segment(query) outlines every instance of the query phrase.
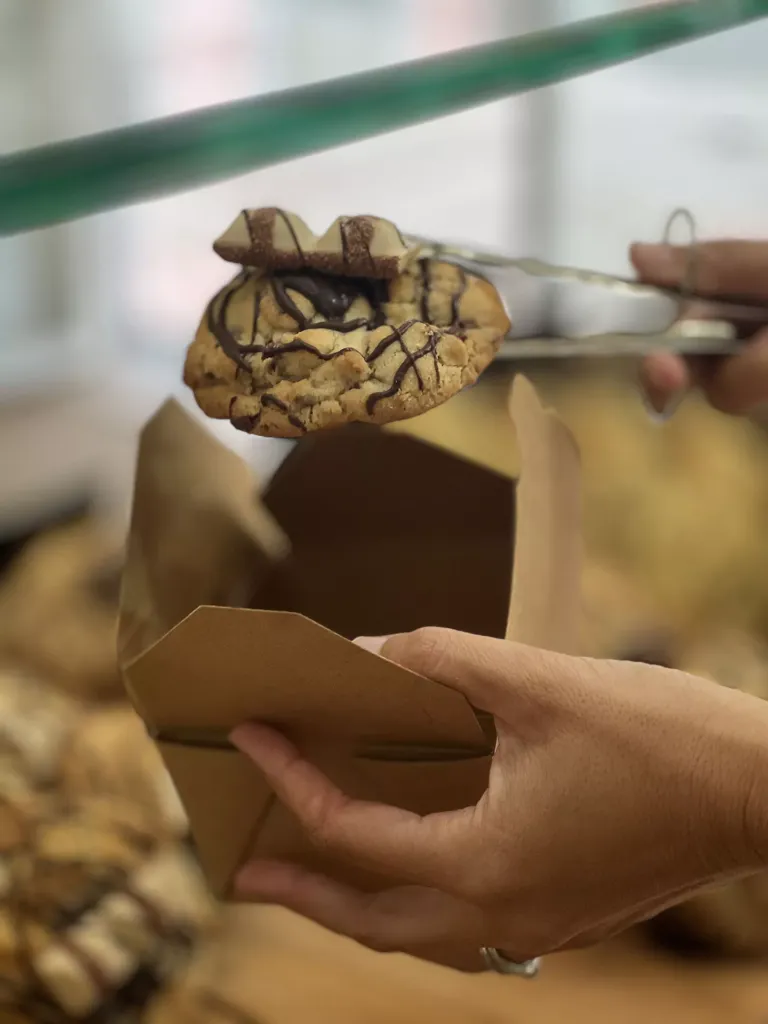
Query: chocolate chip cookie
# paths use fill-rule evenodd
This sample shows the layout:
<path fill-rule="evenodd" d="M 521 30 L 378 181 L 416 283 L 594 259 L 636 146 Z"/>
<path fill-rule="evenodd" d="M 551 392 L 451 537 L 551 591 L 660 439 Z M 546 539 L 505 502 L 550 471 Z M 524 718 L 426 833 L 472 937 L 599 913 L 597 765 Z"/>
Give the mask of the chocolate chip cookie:
<path fill-rule="evenodd" d="M 211 418 L 230 419 L 236 428 L 257 435 L 291 437 L 353 421 L 381 423 L 410 418 L 437 406 L 474 382 L 493 358 L 510 324 L 494 286 L 450 263 L 421 259 L 393 226 L 374 218 L 341 218 L 323 238 L 313 243 L 295 216 L 269 210 L 242 215 L 217 244 L 217 251 L 248 264 L 210 301 L 186 359 L 184 378 L 202 410 Z"/>

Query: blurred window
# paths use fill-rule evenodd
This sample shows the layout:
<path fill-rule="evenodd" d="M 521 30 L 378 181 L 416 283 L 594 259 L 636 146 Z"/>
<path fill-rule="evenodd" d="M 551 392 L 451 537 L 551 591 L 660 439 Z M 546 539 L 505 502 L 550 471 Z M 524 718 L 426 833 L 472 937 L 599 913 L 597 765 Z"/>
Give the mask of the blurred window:
<path fill-rule="evenodd" d="M 701 237 L 721 235 L 768 238 L 768 203 L 765 198 L 765 170 L 768 159 L 768 108 L 764 101 L 768 75 L 768 18 L 746 26 L 561 85 L 556 91 L 552 120 L 556 142 L 552 162 L 552 234 L 546 245 L 553 259 L 616 272 L 625 272 L 628 240 L 659 240 L 668 214 L 681 205 L 693 211 Z M 569 21 L 635 7 L 641 4 L 616 0 L 560 0 L 556 19 Z M 660 0 L 646 0 L 645 6 L 660 5 Z"/>
<path fill-rule="evenodd" d="M 180 359 L 207 297 L 230 272 L 211 252 L 210 243 L 244 205 L 279 204 L 300 212 L 319 230 L 340 212 L 373 211 L 393 218 L 405 228 L 622 273 L 629 239 L 658 237 L 669 212 L 679 204 L 692 208 L 703 234 L 768 235 L 768 206 L 763 200 L 768 137 L 768 110 L 761 98 L 767 73 L 768 21 L 550 89 L 265 170 L 229 182 L 87 219 L 78 223 L 0 241 L 0 392 L 98 370 L 106 362 L 125 358 L 138 375 L 177 382 Z M 115 0 L 106 5 L 94 0 L 6 0 L 0 6 L 0 150 L 7 151 L 387 64 L 634 6 L 609 0 L 266 0 Z"/>

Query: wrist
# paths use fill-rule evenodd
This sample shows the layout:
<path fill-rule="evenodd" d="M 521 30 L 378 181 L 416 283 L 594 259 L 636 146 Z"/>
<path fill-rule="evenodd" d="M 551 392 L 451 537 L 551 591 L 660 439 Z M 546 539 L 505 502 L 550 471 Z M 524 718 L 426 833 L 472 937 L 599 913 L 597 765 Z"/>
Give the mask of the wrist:
<path fill-rule="evenodd" d="M 725 875 L 736 875 L 768 868 L 768 703 L 754 697 L 728 690 L 727 713 L 712 724 L 710 764 L 715 806 L 709 810 L 717 832 L 716 846 L 720 851 L 719 860 Z"/>
<path fill-rule="evenodd" d="M 745 782 L 744 825 L 745 849 L 745 857 L 749 859 L 744 867 L 758 869 L 768 867 L 768 708 L 765 708 L 761 717 L 762 735 L 753 737 L 751 746 L 748 773 Z"/>

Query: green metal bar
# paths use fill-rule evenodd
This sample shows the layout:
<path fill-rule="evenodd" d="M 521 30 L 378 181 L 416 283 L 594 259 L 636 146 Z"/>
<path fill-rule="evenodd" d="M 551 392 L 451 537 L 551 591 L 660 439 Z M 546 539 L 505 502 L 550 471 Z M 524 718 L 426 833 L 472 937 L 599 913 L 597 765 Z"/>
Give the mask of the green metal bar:
<path fill-rule="evenodd" d="M 415 124 L 624 62 L 668 47 L 742 25 L 768 15 L 768 0 L 701 0 L 637 9 L 525 36 L 224 105 L 0 157 L 0 235 L 16 233 L 81 217 L 101 211 L 208 184 L 276 163 Z"/>

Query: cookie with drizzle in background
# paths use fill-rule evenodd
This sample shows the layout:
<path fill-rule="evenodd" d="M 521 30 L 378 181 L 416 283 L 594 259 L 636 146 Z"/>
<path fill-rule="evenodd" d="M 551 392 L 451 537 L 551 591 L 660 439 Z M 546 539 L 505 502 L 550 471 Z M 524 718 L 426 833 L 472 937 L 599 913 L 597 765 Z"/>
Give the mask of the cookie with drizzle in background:
<path fill-rule="evenodd" d="M 241 265 L 240 272 L 209 302 L 186 359 L 184 378 L 202 410 L 212 418 L 229 419 L 240 431 L 267 436 L 292 437 L 354 421 L 380 423 L 409 418 L 441 404 L 472 383 L 492 360 L 510 326 L 500 298 L 491 284 L 449 263 L 421 258 L 391 222 L 369 216 L 339 218 L 319 239 L 296 214 L 270 208 L 243 212 L 213 246 L 221 257 Z"/>

